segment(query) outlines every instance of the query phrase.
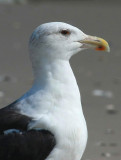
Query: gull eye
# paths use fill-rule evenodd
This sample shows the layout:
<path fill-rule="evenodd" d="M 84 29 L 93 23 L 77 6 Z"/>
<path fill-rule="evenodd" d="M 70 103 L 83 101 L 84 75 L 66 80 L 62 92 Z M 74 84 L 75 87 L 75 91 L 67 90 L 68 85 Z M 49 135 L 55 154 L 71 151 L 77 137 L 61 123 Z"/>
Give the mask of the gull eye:
<path fill-rule="evenodd" d="M 65 35 L 70 35 L 70 31 L 68 30 L 61 30 L 61 34 L 67 36 Z"/>

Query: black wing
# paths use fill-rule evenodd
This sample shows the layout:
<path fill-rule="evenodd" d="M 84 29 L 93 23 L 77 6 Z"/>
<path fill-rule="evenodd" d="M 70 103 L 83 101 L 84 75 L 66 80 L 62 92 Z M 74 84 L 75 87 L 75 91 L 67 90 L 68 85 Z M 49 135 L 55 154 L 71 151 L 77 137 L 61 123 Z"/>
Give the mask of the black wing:
<path fill-rule="evenodd" d="M 13 129 L 27 130 L 27 126 L 30 121 L 32 121 L 32 118 L 21 114 L 17 108 L 16 107 L 16 102 L 13 103 L 4 108 L 0 109 L 0 132 L 1 134 L 4 130 Z"/>
<path fill-rule="evenodd" d="M 27 131 L 27 127 L 30 121 L 32 121 L 32 118 L 21 114 L 15 108 L 16 103 L 14 103 L 4 108 L 0 109 L 0 160 L 43 160 L 47 157 L 54 147 L 56 143 L 55 140 L 55 139 L 51 132 L 44 130 L 31 130 Z M 12 132 L 5 134 L 4 134 L 6 130 L 10 130 L 8 129 L 17 129 L 20 131 L 18 132 Z"/>
<path fill-rule="evenodd" d="M 21 133 L 21 134 L 16 133 L 12 133 L 5 135 L 0 135 L 0 160 L 44 160 L 49 154 L 52 150 L 55 145 L 55 140 L 53 136 L 50 132 L 44 130 L 40 131 L 32 130 L 30 131 Z"/>

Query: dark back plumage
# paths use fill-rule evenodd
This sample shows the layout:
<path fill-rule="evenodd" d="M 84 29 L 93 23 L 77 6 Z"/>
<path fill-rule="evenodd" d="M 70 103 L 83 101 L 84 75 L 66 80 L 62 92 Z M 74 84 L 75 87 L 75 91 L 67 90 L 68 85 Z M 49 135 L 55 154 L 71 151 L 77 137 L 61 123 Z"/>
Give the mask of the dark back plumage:
<path fill-rule="evenodd" d="M 32 117 L 29 117 L 25 115 L 22 115 L 16 108 L 16 102 L 15 102 L 4 108 L 0 109 L 0 160 L 44 160 L 49 154 L 53 149 L 56 143 L 55 140 L 54 135 L 50 132 L 46 130 L 27 130 L 27 128 L 28 124 L 32 121 Z M 5 134 L 5 131 L 11 129 L 18 129 L 18 132 L 15 132 L 15 131 Z"/>

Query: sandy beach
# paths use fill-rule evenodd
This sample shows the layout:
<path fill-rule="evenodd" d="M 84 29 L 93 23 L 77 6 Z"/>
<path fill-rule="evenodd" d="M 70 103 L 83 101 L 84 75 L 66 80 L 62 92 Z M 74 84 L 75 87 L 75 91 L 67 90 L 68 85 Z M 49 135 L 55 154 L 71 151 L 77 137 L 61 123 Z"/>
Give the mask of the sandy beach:
<path fill-rule="evenodd" d="M 65 1 L 60 2 L 55 1 L 47 2 L 43 1 L 40 3 L 33 3 L 24 5 L 10 4 L 0 4 L 0 106 L 1 108 L 9 104 L 22 95 L 31 87 L 33 79 L 31 64 L 29 60 L 28 47 L 28 42 L 30 35 L 35 28 L 42 23 L 54 21 L 62 21 L 73 25 L 79 28 L 87 34 L 104 38 L 109 42 L 111 51 L 110 53 L 98 52 L 91 50 L 86 50 L 71 58 L 71 65 L 74 72 L 80 89 L 84 113 L 87 123 L 89 136 L 87 146 L 82 160 L 121 160 L 121 1 L 95 1 L 97 0 L 89 1 L 82 1 Z"/>

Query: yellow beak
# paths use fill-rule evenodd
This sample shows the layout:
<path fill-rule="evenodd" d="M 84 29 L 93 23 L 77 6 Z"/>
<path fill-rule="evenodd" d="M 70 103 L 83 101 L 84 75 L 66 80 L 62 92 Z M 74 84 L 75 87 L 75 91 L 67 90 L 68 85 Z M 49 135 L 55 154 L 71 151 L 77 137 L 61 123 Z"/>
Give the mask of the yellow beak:
<path fill-rule="evenodd" d="M 110 48 L 108 42 L 101 38 L 100 38 L 93 36 L 87 36 L 86 38 L 80 41 L 80 43 L 84 44 L 83 45 L 82 48 L 92 48 L 99 51 L 105 51 L 110 52 Z"/>

